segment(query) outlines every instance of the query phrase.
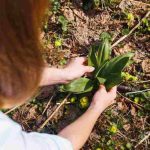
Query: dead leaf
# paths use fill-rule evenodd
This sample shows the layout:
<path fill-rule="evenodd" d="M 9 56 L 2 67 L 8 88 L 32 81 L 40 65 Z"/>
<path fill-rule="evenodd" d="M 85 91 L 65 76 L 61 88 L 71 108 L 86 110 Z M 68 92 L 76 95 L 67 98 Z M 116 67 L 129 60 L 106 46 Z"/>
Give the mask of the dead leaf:
<path fill-rule="evenodd" d="M 123 102 L 119 102 L 117 103 L 118 105 L 118 110 L 123 111 L 121 112 L 126 112 L 128 109 L 127 105 Z"/>
<path fill-rule="evenodd" d="M 131 107 L 131 115 L 135 117 L 136 115 L 136 110 L 134 106 L 132 104 Z"/>
<path fill-rule="evenodd" d="M 129 125 L 131 124 L 127 124 L 123 125 L 124 130 L 127 131 L 129 130 L 131 126 Z"/>
<path fill-rule="evenodd" d="M 73 11 L 69 8 L 65 9 L 64 10 L 64 15 L 67 19 L 69 22 L 75 21 L 73 20 L 75 19 L 74 16 Z"/>
<path fill-rule="evenodd" d="M 122 47 L 117 50 L 116 51 L 117 55 L 124 54 L 128 52 L 131 52 L 132 48 L 133 49 L 131 45 L 133 45 L 129 42 L 130 43 L 126 44 Z"/>
<path fill-rule="evenodd" d="M 143 72 L 148 73 L 150 73 L 150 59 L 146 58 L 148 59 L 144 59 L 141 65 L 142 65 Z"/>

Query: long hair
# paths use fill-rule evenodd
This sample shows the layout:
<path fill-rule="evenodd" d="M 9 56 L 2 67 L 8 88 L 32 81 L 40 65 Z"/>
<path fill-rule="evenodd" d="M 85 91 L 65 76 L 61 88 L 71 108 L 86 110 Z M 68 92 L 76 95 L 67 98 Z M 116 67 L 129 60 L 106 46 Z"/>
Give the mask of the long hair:
<path fill-rule="evenodd" d="M 32 95 L 36 90 L 41 78 L 41 74 L 43 69 L 44 63 L 42 59 L 41 52 L 41 46 L 39 40 L 39 36 L 40 28 L 43 16 L 46 8 L 48 4 L 47 0 L 0 0 L 0 102 L 1 106 L 6 100 L 9 103 L 13 103 L 18 100 Z"/>

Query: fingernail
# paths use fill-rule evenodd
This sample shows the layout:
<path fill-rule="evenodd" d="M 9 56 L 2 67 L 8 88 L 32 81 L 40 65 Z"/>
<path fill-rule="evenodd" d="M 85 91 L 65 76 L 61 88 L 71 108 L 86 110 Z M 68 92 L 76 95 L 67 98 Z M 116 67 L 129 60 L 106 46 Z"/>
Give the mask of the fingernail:
<path fill-rule="evenodd" d="M 96 69 L 93 67 L 91 67 L 90 70 L 93 71 Z"/>

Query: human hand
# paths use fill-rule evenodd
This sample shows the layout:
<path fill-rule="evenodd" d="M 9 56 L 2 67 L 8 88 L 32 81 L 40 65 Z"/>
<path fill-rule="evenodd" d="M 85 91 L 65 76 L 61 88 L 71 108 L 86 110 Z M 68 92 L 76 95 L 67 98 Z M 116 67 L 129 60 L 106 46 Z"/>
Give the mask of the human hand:
<path fill-rule="evenodd" d="M 89 66 L 85 66 L 84 64 L 86 60 L 86 58 L 82 57 L 76 57 L 75 59 L 71 60 L 69 64 L 64 69 L 66 80 L 70 80 L 68 81 L 73 80 L 79 78 L 85 74 L 85 73 L 89 73 L 94 71 L 94 67 Z"/>
<path fill-rule="evenodd" d="M 100 85 L 99 89 L 98 90 L 95 94 L 94 96 L 91 104 L 90 107 L 91 108 L 101 113 L 109 106 L 114 103 L 115 103 L 116 94 L 117 90 L 117 87 L 116 86 L 111 89 L 111 90 L 107 92 L 105 87 L 104 85 Z"/>

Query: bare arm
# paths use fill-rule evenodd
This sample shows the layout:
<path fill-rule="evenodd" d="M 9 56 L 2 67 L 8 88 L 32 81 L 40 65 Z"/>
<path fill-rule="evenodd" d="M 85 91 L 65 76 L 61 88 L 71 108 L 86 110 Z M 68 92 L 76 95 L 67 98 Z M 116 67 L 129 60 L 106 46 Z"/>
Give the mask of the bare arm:
<path fill-rule="evenodd" d="M 100 88 L 96 93 L 93 98 L 93 100 L 90 107 L 88 109 L 83 115 L 74 122 L 73 123 L 69 125 L 59 133 L 59 135 L 69 140 L 73 145 L 74 150 L 78 150 L 84 145 L 90 134 L 97 120 L 100 115 L 106 108 L 107 107 L 113 103 L 116 96 L 116 87 L 112 88 L 109 92 L 107 92 L 104 86 L 100 86 Z"/>
<path fill-rule="evenodd" d="M 76 79 L 82 76 L 86 73 L 92 72 L 94 69 L 93 67 L 89 66 L 85 66 L 84 63 L 86 60 L 84 57 L 78 57 L 74 59 L 63 69 L 52 68 L 46 67 L 45 68 L 43 72 L 42 77 L 40 84 L 40 86 L 44 86 L 49 85 L 63 83 L 67 83 L 72 80 Z"/>

